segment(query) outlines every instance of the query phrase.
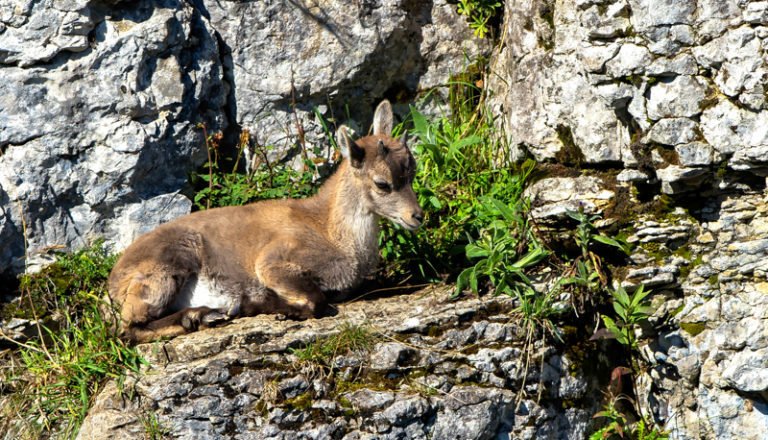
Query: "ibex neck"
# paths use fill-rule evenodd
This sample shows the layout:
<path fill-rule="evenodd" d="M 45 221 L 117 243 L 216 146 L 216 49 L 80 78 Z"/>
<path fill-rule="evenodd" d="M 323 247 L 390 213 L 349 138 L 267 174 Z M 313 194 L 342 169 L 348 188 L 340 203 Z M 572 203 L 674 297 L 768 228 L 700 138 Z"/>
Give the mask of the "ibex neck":
<path fill-rule="evenodd" d="M 365 202 L 365 196 L 352 177 L 352 170 L 347 161 L 343 161 L 332 178 L 323 186 L 323 190 L 328 191 L 327 198 L 329 216 L 327 233 L 332 240 L 337 242 L 342 248 L 353 251 L 364 264 L 374 264 L 378 257 L 379 216 L 367 208 Z"/>

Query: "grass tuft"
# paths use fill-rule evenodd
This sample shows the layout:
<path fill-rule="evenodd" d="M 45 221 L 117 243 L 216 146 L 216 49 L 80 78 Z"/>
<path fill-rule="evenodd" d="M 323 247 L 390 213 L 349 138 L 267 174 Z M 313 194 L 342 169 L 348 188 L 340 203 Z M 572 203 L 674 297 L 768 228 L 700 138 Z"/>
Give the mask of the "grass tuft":
<path fill-rule="evenodd" d="M 370 351 L 376 339 L 369 327 L 353 325 L 349 323 L 345 323 L 340 332 L 332 336 L 311 342 L 298 349 L 289 349 L 292 354 L 295 355 L 300 363 L 311 364 L 328 369 L 332 368 L 334 358 L 339 355 L 353 352 L 359 354 L 363 354 Z"/>
<path fill-rule="evenodd" d="M 144 361 L 134 349 L 124 344 L 116 335 L 116 315 L 103 299 L 106 292 L 106 279 L 116 258 L 105 251 L 100 242 L 93 247 L 68 255 L 60 255 L 59 261 L 36 274 L 24 275 L 21 280 L 19 300 L 3 307 L 1 316 L 30 319 L 34 323 L 36 336 L 25 342 L 19 342 L 14 350 L 6 352 L 0 376 L 4 384 L 14 384 L 0 395 L 0 429 L 20 439 L 74 438 L 94 397 L 107 379 L 117 379 L 120 384 L 128 371 L 138 373 Z M 3 333 L 2 338 L 11 341 Z M 100 311 L 105 311 L 106 319 Z"/>

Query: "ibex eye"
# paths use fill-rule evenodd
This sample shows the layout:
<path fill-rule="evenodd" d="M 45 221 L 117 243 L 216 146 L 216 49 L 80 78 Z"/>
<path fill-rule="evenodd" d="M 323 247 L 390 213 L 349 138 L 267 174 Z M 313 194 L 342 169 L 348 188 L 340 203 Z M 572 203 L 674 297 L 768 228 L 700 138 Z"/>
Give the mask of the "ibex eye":
<path fill-rule="evenodd" d="M 390 191 L 391 189 L 391 185 L 387 182 L 382 181 L 378 181 L 374 180 L 374 184 L 381 190 L 386 191 Z"/>

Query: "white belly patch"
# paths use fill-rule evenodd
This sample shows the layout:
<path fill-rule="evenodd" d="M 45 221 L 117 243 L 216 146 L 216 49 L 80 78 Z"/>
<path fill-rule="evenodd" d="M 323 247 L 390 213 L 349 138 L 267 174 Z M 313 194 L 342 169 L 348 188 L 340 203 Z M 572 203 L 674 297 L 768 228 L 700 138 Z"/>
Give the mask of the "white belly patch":
<path fill-rule="evenodd" d="M 226 313 L 232 305 L 235 299 L 225 294 L 223 289 L 213 280 L 202 277 L 193 277 L 188 280 L 179 293 L 171 307 L 175 312 L 186 308 L 203 307 L 208 307 L 214 309 L 220 309 Z"/>

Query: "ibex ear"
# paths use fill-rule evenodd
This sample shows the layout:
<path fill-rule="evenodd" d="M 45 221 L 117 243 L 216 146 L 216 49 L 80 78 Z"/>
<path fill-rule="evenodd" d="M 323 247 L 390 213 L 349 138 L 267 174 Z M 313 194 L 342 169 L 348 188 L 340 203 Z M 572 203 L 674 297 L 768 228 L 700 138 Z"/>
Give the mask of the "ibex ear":
<path fill-rule="evenodd" d="M 373 134 L 378 135 L 385 135 L 389 136 L 391 134 L 393 127 L 393 115 L 391 105 L 388 100 L 383 100 L 377 107 L 374 115 L 373 126 L 374 127 Z"/>
<path fill-rule="evenodd" d="M 338 146 L 343 157 L 349 160 L 351 165 L 355 168 L 361 168 L 363 164 L 365 156 L 365 149 L 356 144 L 349 136 L 345 125 L 342 125 L 337 129 L 336 136 Z"/>

